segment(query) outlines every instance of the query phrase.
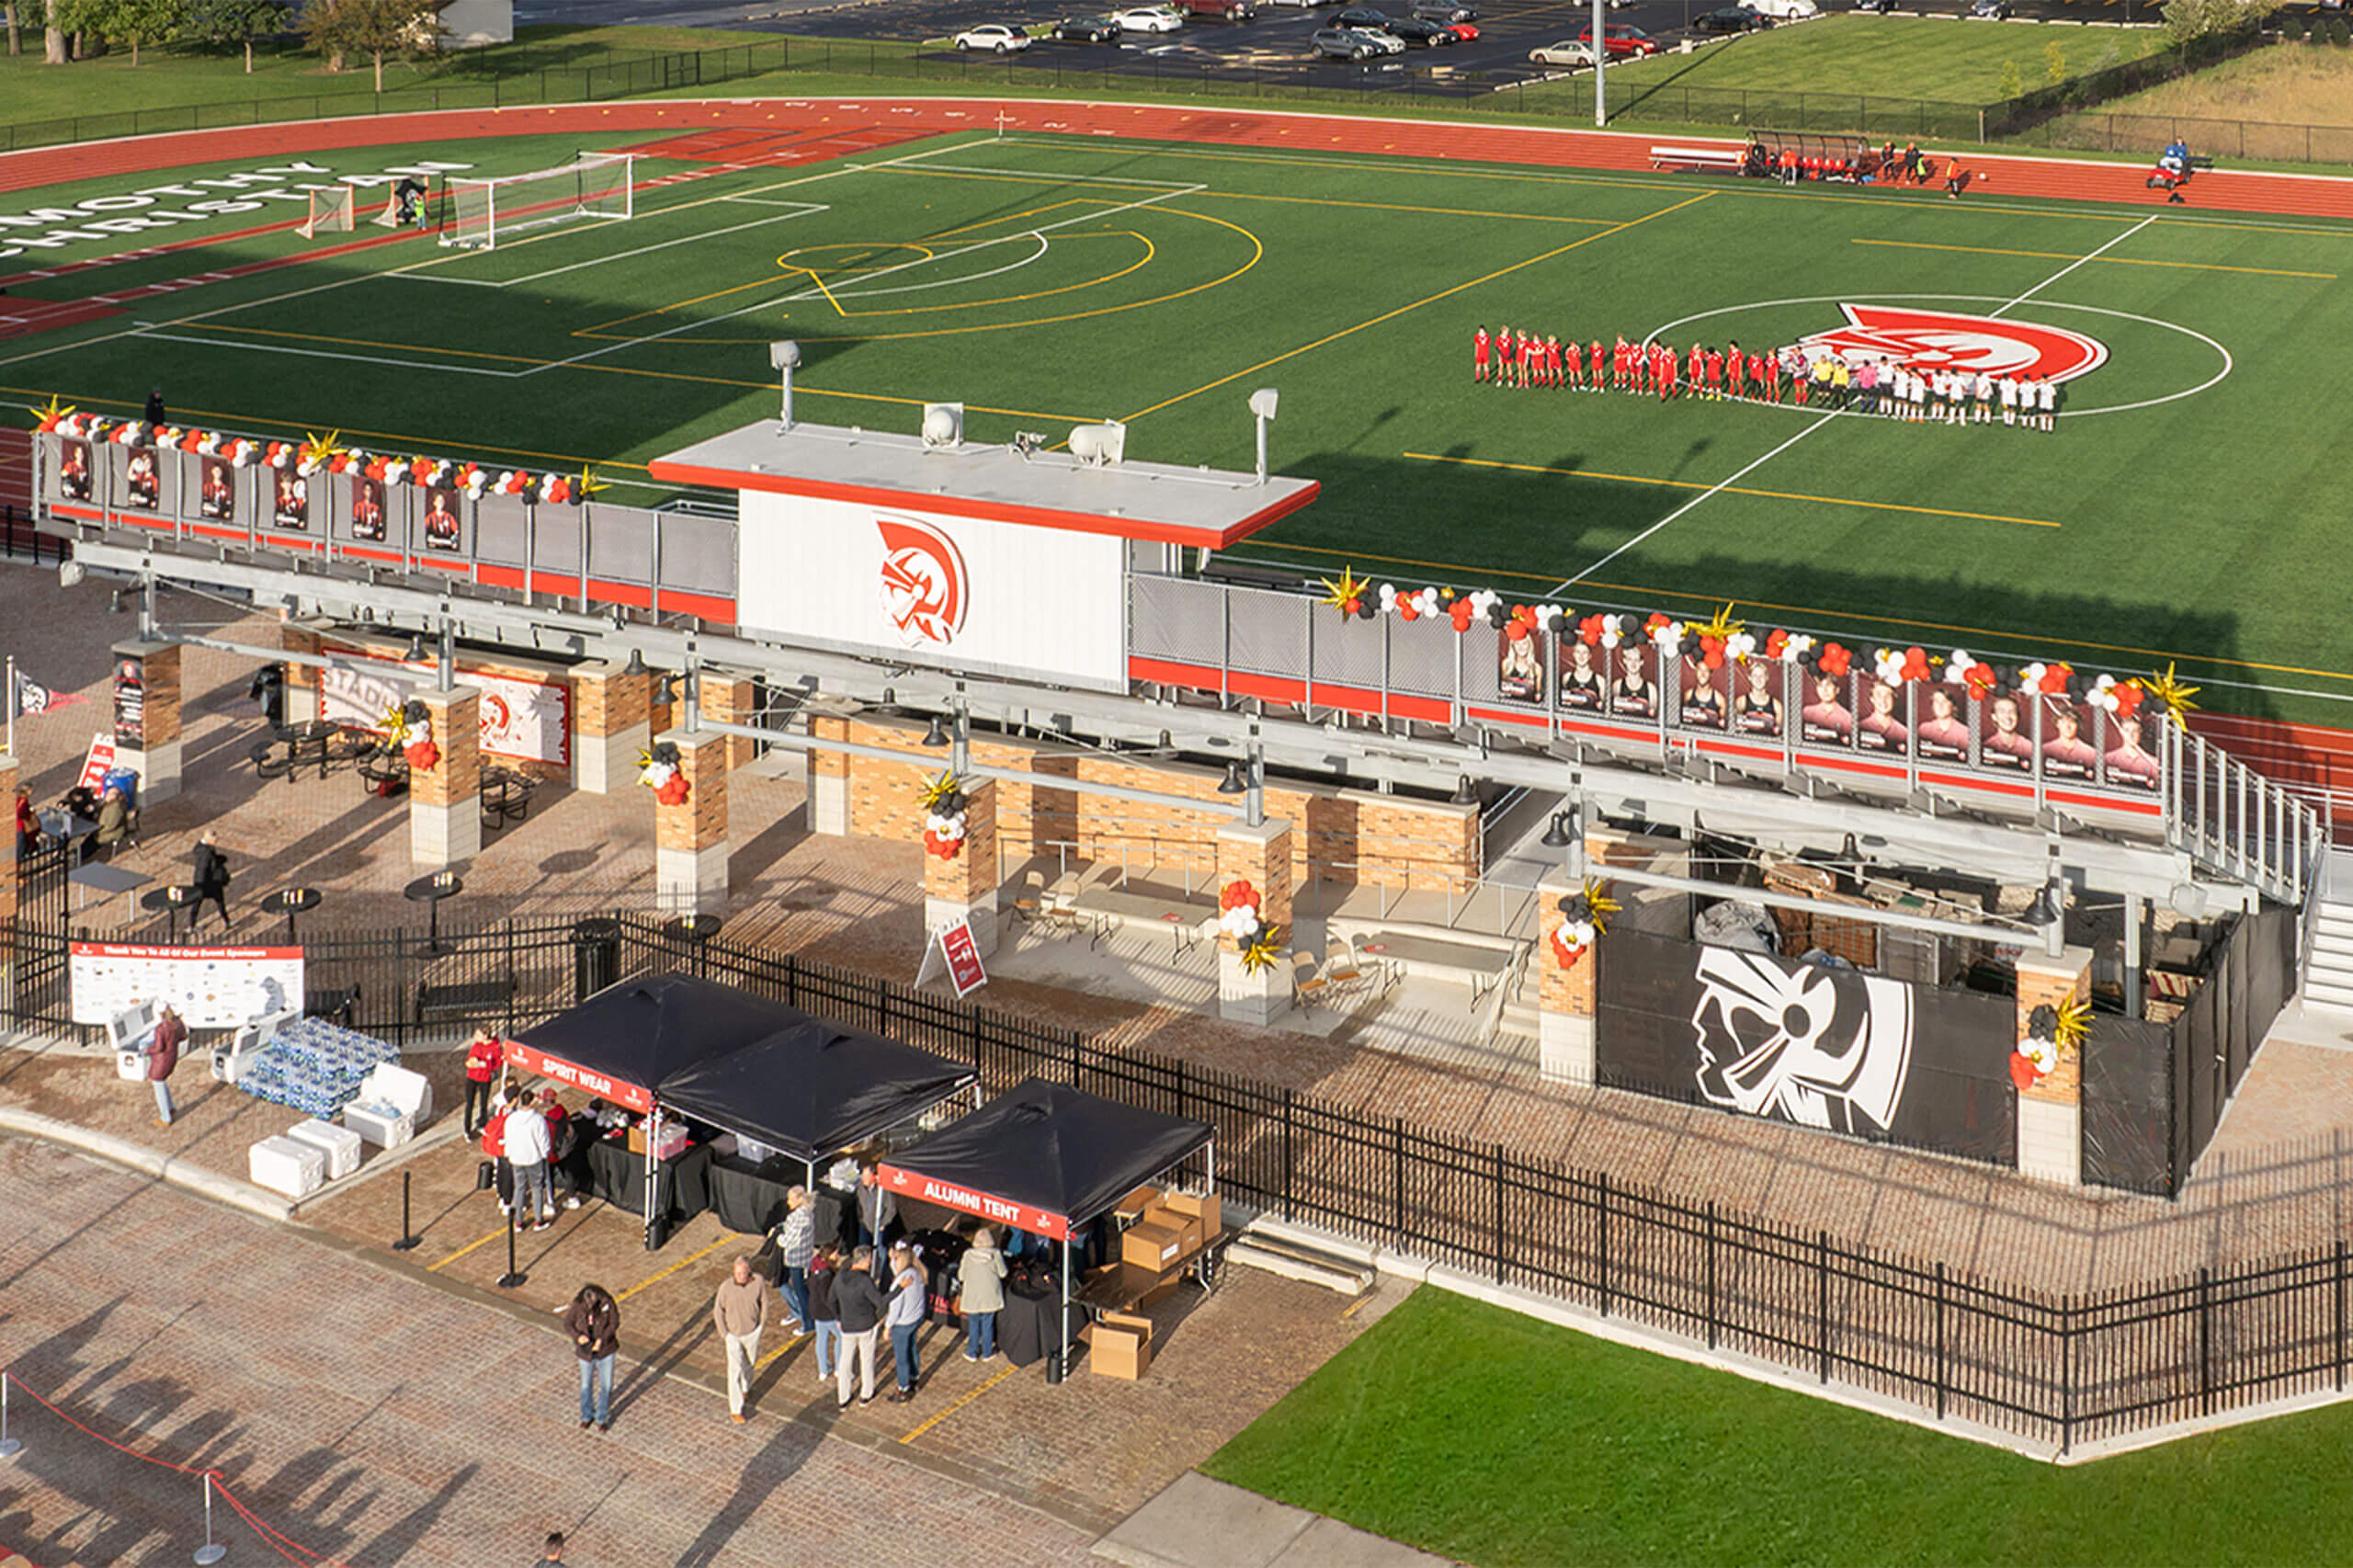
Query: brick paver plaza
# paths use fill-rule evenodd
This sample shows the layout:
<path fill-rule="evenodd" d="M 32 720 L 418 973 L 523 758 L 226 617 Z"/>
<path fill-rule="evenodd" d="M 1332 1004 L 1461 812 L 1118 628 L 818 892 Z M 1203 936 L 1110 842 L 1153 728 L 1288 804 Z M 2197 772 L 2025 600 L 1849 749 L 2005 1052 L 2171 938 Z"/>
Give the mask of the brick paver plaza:
<path fill-rule="evenodd" d="M 940 1369 L 915 1403 L 836 1416 L 802 1344 L 769 1343 L 749 1429 L 726 1424 L 709 1294 L 742 1242 L 704 1216 L 648 1255 L 633 1219 L 592 1204 L 519 1241 L 526 1286 L 503 1292 L 504 1230 L 455 1129 L 456 1059 L 440 1051 L 411 1057 L 436 1080 L 437 1130 L 278 1227 L 31 1140 L 2 1142 L 0 1362 L 96 1430 L 151 1456 L 225 1471 L 242 1500 L 305 1549 L 355 1563 L 518 1561 L 548 1528 L 577 1529 L 581 1563 L 868 1561 L 895 1533 L 926 1562 L 1074 1562 L 1095 1539 L 1245 1425 L 1394 1303 L 1389 1289 L 1361 1303 L 1246 1270 L 1156 1308 L 1165 1337 L 1143 1382 L 967 1366 L 938 1329 L 926 1360 Z M 2329 1027 L 2270 1042 L 2179 1203 L 2038 1187 L 2009 1173 L 1607 1092 L 1557 1088 L 1523 1071 L 1475 1073 L 1296 1032 L 1250 1030 L 1194 1013 L 1000 980 L 983 999 L 1127 1046 L 1218 1066 L 1429 1128 L 1474 1136 L 2020 1285 L 2070 1290 L 2323 1244 L 2340 1233 L 2340 1141 L 2353 1115 L 2353 1053 Z M 403 807 L 365 794 L 351 773 L 260 782 L 244 758 L 260 723 L 242 657 L 186 650 L 185 794 L 146 812 L 143 846 L 120 861 L 162 881 L 181 881 L 196 832 L 212 826 L 232 857 L 239 934 L 277 930 L 254 906 L 266 891 L 300 881 L 327 892 L 308 929 L 423 923 L 397 892 L 414 874 Z M 797 775 L 736 778 L 729 937 L 909 980 L 924 939 L 916 846 L 810 836 Z M 0 1477 L 0 1541 L 40 1562 L 168 1561 L 201 1529 L 193 1478 L 133 1463 L 20 1400 L 9 1419 L 28 1448 Z M 653 801 L 633 789 L 605 798 L 544 787 L 528 819 L 488 836 L 449 920 L 651 907 Z M 94 1056 L 25 1039 L 0 1057 L 0 1103 L 114 1134 L 243 1179 L 246 1146 L 295 1119 L 182 1068 L 177 1124 L 155 1129 L 147 1095 Z M 131 632 L 97 581 L 62 591 L 52 572 L 0 566 L 0 622 L 27 673 L 92 700 L 19 722 L 16 751 L 38 801 L 59 795 L 106 715 L 108 644 Z M 575 1430 L 570 1358 L 550 1315 L 587 1278 L 624 1295 L 623 1408 L 608 1438 Z M 268 646 L 273 620 L 182 594 L 163 595 L 163 619 Z M 404 1171 L 413 1179 L 418 1250 L 394 1256 Z M 130 915 L 118 904 L 84 916 L 108 926 Z"/>

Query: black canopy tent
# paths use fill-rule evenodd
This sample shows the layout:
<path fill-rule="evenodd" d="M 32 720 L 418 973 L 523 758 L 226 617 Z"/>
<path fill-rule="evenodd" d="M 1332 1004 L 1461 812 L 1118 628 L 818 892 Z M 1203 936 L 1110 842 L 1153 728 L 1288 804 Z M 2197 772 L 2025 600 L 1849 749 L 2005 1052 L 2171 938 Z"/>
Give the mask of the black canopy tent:
<path fill-rule="evenodd" d="M 813 1170 L 815 1159 L 911 1117 L 978 1083 L 975 1070 L 916 1048 L 816 1019 L 797 1008 L 717 983 L 677 973 L 619 983 L 505 1043 L 506 1062 L 523 1072 L 549 1077 L 648 1115 L 645 1231 L 652 1246 L 659 1120 L 667 1109 L 781 1147 Z"/>
<path fill-rule="evenodd" d="M 1214 1190 L 1213 1130 L 1206 1123 L 1122 1105 L 1071 1087 L 1033 1078 L 974 1112 L 909 1146 L 881 1166 L 879 1180 L 893 1193 L 960 1210 L 1063 1242 L 1063 1365 L 1068 1362 L 1067 1305 L 1072 1299 L 1069 1238 L 1074 1229 L 1104 1214 L 1137 1187 L 1206 1151 L 1206 1184 Z"/>
<path fill-rule="evenodd" d="M 915 1047 L 803 1016 L 800 1022 L 732 1052 L 687 1066 L 663 1081 L 658 1095 L 664 1106 L 780 1150 L 809 1167 L 813 1182 L 815 1161 L 913 1118 L 979 1083 L 977 1071 Z"/>

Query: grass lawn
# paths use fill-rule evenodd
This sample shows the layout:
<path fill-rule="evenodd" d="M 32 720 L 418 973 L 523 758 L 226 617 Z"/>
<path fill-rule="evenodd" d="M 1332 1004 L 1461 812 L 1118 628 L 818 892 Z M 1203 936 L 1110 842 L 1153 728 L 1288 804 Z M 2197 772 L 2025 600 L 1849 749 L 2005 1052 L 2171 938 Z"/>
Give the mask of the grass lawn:
<path fill-rule="evenodd" d="M 2337 1497 L 2353 1456 L 2353 1406 L 2296 1415 L 2074 1467 L 2060 1468 L 1584 1335 L 1426 1287 L 1325 1365 L 1201 1467 L 1211 1476 L 1485 1568 L 1588 1568 L 1636 1564 L 1883 1568 L 1883 1564 L 2272 1565 L 2336 1562 L 2344 1555 Z"/>
<path fill-rule="evenodd" d="M 1608 175 L 1038 135 L 884 143 L 845 163 L 725 172 L 642 194 L 635 222 L 546 229 L 482 256 L 405 242 L 206 284 L 0 347 L 0 396 L 132 408 L 157 380 L 188 417 L 271 433 L 337 428 L 370 447 L 625 466 L 774 411 L 766 343 L 790 335 L 805 346 L 797 394 L 827 423 L 892 424 L 930 400 L 965 401 L 973 440 L 1121 417 L 1132 458 L 1247 469 L 1253 459 L 1248 387 L 1282 389 L 1276 465 L 1322 482 L 1324 497 L 1249 547 L 1264 558 L 1600 608 L 1706 611 L 1734 598 L 1748 617 L 1865 642 L 1919 643 L 2137 674 L 2177 658 L 2211 703 L 2341 722 L 2353 685 L 2353 639 L 2325 585 L 2344 517 L 2334 447 L 2282 436 L 2353 396 L 2353 363 L 2306 347 L 2353 337 L 2353 227 L 2066 206 Z M 1790 408 L 1474 388 L 1468 375 L 1472 326 L 1503 323 L 1573 335 L 1777 345 L 1838 325 L 1847 301 L 1928 302 L 2089 335 L 2109 358 L 2070 389 L 2060 434 L 1836 419 Z M 27 296 L 68 301 L 304 249 L 284 230 L 23 286 Z M 567 161 L 576 137 L 365 149 L 327 161 L 359 175 L 424 155 L 501 173 Z M 154 184 L 145 174 L 42 194 L 74 200 Z M 61 259 L 153 243 L 144 234 L 42 252 Z M 301 213 L 274 200 L 238 225 Z"/>
<path fill-rule="evenodd" d="M 2050 47 L 2058 46 L 2063 72 L 2071 76 L 2158 51 L 2164 37 L 2157 29 L 2090 28 L 2053 24 L 1833 14 L 1810 22 L 1739 37 L 1685 55 L 1665 54 L 1611 69 L 1608 75 L 1616 105 L 1640 102 L 1624 95 L 1674 88 L 1699 91 L 1798 92 L 1979 105 L 2002 101 L 2004 63 L 2015 63 L 2026 87 L 2047 82 Z"/>

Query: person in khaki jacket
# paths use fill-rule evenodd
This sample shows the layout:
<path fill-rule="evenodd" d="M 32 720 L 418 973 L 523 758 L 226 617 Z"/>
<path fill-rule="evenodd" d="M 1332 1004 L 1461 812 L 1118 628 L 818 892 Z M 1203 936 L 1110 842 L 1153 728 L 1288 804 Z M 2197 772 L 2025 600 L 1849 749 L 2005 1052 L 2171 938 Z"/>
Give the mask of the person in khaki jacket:
<path fill-rule="evenodd" d="M 997 1248 L 993 1232 L 985 1225 L 975 1232 L 972 1244 L 960 1262 L 958 1275 L 958 1309 L 965 1323 L 967 1342 L 963 1358 L 975 1362 L 993 1358 L 995 1354 L 995 1324 L 997 1313 L 1004 1307 L 1004 1280 L 1008 1271 L 1002 1254 Z"/>
<path fill-rule="evenodd" d="M 727 1360 L 727 1391 L 732 1422 L 741 1425 L 746 1421 L 745 1403 L 757 1359 L 759 1337 L 769 1315 L 772 1298 L 767 1279 L 755 1272 L 747 1256 L 735 1257 L 730 1277 L 720 1285 L 714 1300 L 713 1321 L 724 1345 Z"/>

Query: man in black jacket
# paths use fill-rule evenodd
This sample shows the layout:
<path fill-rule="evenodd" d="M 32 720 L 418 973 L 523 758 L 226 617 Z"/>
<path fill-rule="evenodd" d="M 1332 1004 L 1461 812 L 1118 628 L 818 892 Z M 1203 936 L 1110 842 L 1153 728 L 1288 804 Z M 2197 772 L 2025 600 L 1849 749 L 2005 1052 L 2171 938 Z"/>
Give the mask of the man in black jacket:
<path fill-rule="evenodd" d="M 871 1276 L 872 1248 L 861 1245 L 855 1250 L 848 1267 L 841 1271 L 835 1290 L 835 1304 L 839 1316 L 842 1344 L 835 1375 L 838 1409 L 849 1409 L 853 1365 L 858 1366 L 861 1375 L 861 1404 L 870 1403 L 875 1396 L 877 1344 L 888 1294 Z"/>
<path fill-rule="evenodd" d="M 193 883 L 198 894 L 196 909 L 191 911 L 191 928 L 203 902 L 212 902 L 220 913 L 224 928 L 230 922 L 225 906 L 225 893 L 231 879 L 225 857 L 217 846 L 214 834 L 209 830 L 201 835 L 193 852 Z"/>

